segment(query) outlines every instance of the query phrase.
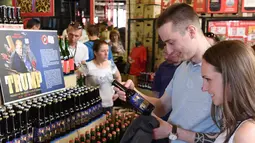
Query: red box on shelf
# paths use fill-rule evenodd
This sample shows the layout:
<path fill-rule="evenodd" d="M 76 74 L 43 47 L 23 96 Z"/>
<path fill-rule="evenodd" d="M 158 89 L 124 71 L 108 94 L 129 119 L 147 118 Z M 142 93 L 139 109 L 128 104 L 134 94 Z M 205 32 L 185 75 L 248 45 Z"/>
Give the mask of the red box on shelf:
<path fill-rule="evenodd" d="M 253 13 L 251 12 L 255 12 L 255 1 L 253 0 L 242 0 L 242 12 L 248 12 L 246 13 L 250 12 Z"/>
<path fill-rule="evenodd" d="M 237 13 L 238 9 L 238 1 L 234 0 L 208 0 L 207 3 L 207 12 L 210 13 Z"/>

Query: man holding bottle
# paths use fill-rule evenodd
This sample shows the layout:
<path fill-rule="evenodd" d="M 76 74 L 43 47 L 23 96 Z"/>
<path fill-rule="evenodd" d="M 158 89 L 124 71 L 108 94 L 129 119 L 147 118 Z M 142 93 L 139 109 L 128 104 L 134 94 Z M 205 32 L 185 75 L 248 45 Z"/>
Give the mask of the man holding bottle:
<path fill-rule="evenodd" d="M 207 93 L 202 92 L 201 88 L 202 86 L 201 68 L 202 56 L 204 53 L 210 46 L 201 29 L 198 16 L 191 6 L 183 3 L 175 4 L 166 9 L 159 17 L 157 25 L 159 34 L 162 40 L 166 45 L 168 55 L 178 55 L 180 61 L 185 61 L 177 69 L 171 81 L 165 90 L 165 92 L 160 99 L 146 96 L 140 93 L 145 99 L 152 103 L 155 107 L 153 112 L 160 123 L 160 127 L 153 130 L 154 139 L 159 139 L 168 138 L 174 143 L 181 143 L 185 142 L 194 143 L 210 143 L 214 141 L 218 134 L 219 130 L 212 120 L 210 115 L 211 107 L 211 96 Z M 115 89 L 122 100 L 126 101 L 126 96 L 124 92 L 120 91 L 120 89 Z M 159 118 L 167 114 L 171 109 L 172 111 L 167 122 Z M 125 84 L 125 86 L 131 89 L 135 89 L 132 81 L 128 80 Z"/>

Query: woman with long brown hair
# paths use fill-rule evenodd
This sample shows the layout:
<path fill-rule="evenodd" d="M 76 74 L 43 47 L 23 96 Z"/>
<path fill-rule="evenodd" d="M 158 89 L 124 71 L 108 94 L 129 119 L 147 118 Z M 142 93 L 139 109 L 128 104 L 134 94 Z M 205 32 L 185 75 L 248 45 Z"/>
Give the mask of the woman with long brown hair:
<path fill-rule="evenodd" d="M 211 95 L 213 103 L 212 108 L 212 117 L 217 125 L 223 130 L 214 143 L 255 143 L 255 74 L 255 58 L 254 53 L 251 48 L 250 48 L 241 41 L 222 41 L 213 46 L 207 50 L 203 56 L 202 66 L 202 70 L 203 84 L 202 90 L 207 92 Z"/>

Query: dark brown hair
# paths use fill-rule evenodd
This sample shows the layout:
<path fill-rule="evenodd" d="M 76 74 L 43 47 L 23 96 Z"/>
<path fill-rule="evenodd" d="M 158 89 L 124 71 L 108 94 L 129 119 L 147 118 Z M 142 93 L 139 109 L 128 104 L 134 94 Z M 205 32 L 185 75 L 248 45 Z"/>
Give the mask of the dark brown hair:
<path fill-rule="evenodd" d="M 192 25 L 196 26 L 197 28 L 201 29 L 200 26 L 199 18 L 197 14 L 191 6 L 187 4 L 183 3 L 176 3 L 167 8 L 159 17 L 157 20 L 157 26 L 158 28 L 167 23 L 168 22 L 172 22 L 173 24 L 174 29 L 181 30 L 181 32 L 184 31 L 187 26 Z"/>
<path fill-rule="evenodd" d="M 243 121 L 247 119 L 255 117 L 255 75 L 254 77 L 255 69 L 255 58 L 254 53 L 251 48 L 250 48 L 242 42 L 237 40 L 223 41 L 218 43 L 207 50 L 203 56 L 203 59 L 208 63 L 215 67 L 215 71 L 222 74 L 223 82 L 223 105 L 218 106 L 212 105 L 212 110 L 211 114 L 214 121 L 218 125 L 219 121 L 223 122 L 224 129 L 227 133 L 225 143 L 229 141 L 230 138 L 235 131 L 237 124 L 238 126 L 239 121 Z M 220 110 L 222 111 L 222 113 L 216 112 Z"/>
<path fill-rule="evenodd" d="M 93 50 L 94 52 L 98 52 L 100 49 L 102 45 L 108 45 L 108 43 L 106 41 L 102 40 L 96 40 L 94 41 Z M 94 57 L 95 58 L 96 58 L 95 54 Z"/>
<path fill-rule="evenodd" d="M 99 36 L 99 30 L 98 26 L 94 25 L 89 25 L 87 31 L 89 36 Z"/>

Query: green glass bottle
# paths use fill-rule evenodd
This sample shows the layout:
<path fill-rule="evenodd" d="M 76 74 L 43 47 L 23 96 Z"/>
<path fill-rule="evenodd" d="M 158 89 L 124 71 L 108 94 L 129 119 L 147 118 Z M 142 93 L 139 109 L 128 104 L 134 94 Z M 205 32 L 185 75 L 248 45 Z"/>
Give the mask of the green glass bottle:
<path fill-rule="evenodd" d="M 113 143 L 113 141 L 112 134 L 110 132 L 108 135 L 107 143 Z"/>
<path fill-rule="evenodd" d="M 90 140 L 91 137 L 89 131 L 86 131 L 85 136 L 86 134 L 86 140 Z"/>
<path fill-rule="evenodd" d="M 81 134 L 80 137 L 80 142 L 85 142 L 85 138 L 84 134 Z"/>

